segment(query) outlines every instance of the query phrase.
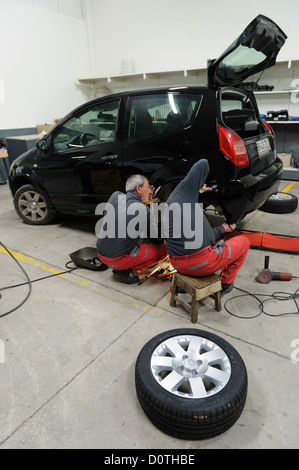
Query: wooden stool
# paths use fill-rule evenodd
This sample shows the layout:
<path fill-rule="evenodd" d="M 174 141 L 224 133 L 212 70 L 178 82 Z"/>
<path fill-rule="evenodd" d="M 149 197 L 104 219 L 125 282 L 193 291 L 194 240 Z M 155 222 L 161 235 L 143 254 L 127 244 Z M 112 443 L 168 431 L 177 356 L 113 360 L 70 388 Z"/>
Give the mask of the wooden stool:
<path fill-rule="evenodd" d="M 221 289 L 221 276 L 215 274 L 204 277 L 195 277 L 183 275 L 179 273 L 174 273 L 172 280 L 172 292 L 170 301 L 170 305 L 175 307 L 177 303 L 186 308 L 191 315 L 191 322 L 196 323 L 198 316 L 199 300 L 209 296 L 213 297 L 215 301 L 215 307 L 217 311 L 221 311 L 221 299 L 220 295 Z M 191 295 L 191 303 L 184 302 L 177 294 L 179 290 Z"/>

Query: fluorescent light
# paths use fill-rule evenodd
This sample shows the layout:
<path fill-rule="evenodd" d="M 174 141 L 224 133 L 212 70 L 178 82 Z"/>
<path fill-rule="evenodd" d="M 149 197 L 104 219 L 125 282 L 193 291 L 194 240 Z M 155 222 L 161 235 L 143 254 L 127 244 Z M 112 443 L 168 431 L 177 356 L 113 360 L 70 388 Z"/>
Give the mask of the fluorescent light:
<path fill-rule="evenodd" d="M 174 114 L 178 114 L 178 113 L 174 100 L 174 95 L 172 94 L 168 94 L 170 105 Z"/>

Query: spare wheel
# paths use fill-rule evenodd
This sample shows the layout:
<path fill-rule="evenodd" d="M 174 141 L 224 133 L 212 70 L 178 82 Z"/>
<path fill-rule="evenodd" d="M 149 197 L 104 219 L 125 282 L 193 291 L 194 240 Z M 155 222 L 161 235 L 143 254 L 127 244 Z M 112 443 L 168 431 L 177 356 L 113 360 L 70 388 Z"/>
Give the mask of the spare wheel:
<path fill-rule="evenodd" d="M 269 197 L 267 201 L 259 209 L 259 210 L 270 213 L 289 213 L 293 212 L 297 209 L 298 203 L 298 198 L 294 195 L 289 193 L 279 192 Z"/>
<path fill-rule="evenodd" d="M 224 432 L 232 426 L 239 418 L 244 408 L 247 395 L 247 373 L 245 365 L 239 353 L 225 340 L 211 333 L 196 329 L 174 329 L 160 334 L 151 339 L 141 350 L 136 361 L 135 374 L 135 383 L 137 396 L 140 404 L 147 417 L 159 429 L 169 435 L 186 440 L 197 440 L 211 438 Z"/>

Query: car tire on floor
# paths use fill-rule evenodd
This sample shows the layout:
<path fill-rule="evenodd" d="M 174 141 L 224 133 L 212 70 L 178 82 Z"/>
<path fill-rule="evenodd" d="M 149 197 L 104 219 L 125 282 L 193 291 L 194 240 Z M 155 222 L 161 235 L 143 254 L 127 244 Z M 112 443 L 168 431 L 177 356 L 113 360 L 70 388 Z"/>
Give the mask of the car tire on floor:
<path fill-rule="evenodd" d="M 245 365 L 239 353 L 225 340 L 211 333 L 196 329 L 174 329 L 157 335 L 144 345 L 137 358 L 135 369 L 135 383 L 138 400 L 145 414 L 154 425 L 162 431 L 171 436 L 187 440 L 198 440 L 211 438 L 224 432 L 232 426 L 239 418 L 244 408 L 247 395 L 247 373 Z"/>
<path fill-rule="evenodd" d="M 268 199 L 258 210 L 270 213 L 289 213 L 293 212 L 297 209 L 298 205 L 298 200 L 297 196 L 287 193 L 279 192 L 271 196 Z"/>

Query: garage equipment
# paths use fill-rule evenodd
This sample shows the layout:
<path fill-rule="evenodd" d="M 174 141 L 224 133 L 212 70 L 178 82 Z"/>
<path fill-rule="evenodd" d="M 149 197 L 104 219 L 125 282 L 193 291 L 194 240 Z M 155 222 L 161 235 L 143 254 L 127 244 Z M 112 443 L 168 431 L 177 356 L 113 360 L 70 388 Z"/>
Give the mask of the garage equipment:
<path fill-rule="evenodd" d="M 138 285 L 140 285 L 147 281 L 149 278 L 153 276 L 159 279 L 168 278 L 172 277 L 173 274 L 176 273 L 176 268 L 175 270 L 171 264 L 170 264 L 168 260 L 162 260 L 164 261 L 158 263 L 155 267 L 153 267 L 152 271 L 143 277 L 138 283 Z"/>
<path fill-rule="evenodd" d="M 291 237 L 282 235 L 272 234 L 264 232 L 244 231 L 241 230 L 239 231 L 236 230 L 230 233 L 226 233 L 224 238 L 227 239 L 237 235 L 241 235 L 245 236 L 249 239 L 251 248 L 259 248 L 268 249 L 273 251 L 293 253 L 299 253 L 299 237 Z"/>
<path fill-rule="evenodd" d="M 269 256 L 265 256 L 264 267 L 264 268 L 258 275 L 258 276 L 257 280 L 261 283 L 266 284 L 273 280 L 277 280 L 286 281 L 292 280 L 293 276 L 291 273 L 279 272 L 274 272 L 269 270 Z"/>
<path fill-rule="evenodd" d="M 152 270 L 153 271 L 141 279 L 138 283 L 138 285 L 140 285 L 147 281 L 147 280 L 161 269 L 160 266 L 158 266 Z"/>
<path fill-rule="evenodd" d="M 276 111 L 269 111 L 268 110 L 266 119 L 269 120 L 274 121 L 272 120 L 287 121 L 289 120 L 289 116 L 287 108 L 282 110 Z"/>
<path fill-rule="evenodd" d="M 85 268 L 96 271 L 103 271 L 109 268 L 105 265 L 98 259 L 97 249 L 93 247 L 86 247 L 74 252 L 69 255 L 71 259 L 74 263 L 77 266 Z"/>

